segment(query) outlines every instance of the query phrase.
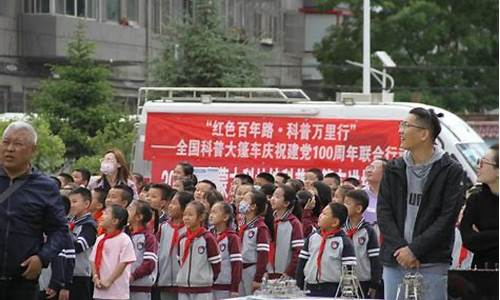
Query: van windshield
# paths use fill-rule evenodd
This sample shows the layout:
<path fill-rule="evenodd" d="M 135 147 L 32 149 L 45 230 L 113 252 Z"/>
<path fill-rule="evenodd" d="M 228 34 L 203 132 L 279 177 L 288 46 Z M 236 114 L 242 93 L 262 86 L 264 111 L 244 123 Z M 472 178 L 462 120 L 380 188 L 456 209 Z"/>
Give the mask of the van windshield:
<path fill-rule="evenodd" d="M 457 144 L 456 144 L 459 151 L 467 161 L 472 168 L 477 171 L 477 165 L 478 159 L 482 158 L 482 157 L 488 149 L 487 145 L 484 143 L 459 143 Z"/>

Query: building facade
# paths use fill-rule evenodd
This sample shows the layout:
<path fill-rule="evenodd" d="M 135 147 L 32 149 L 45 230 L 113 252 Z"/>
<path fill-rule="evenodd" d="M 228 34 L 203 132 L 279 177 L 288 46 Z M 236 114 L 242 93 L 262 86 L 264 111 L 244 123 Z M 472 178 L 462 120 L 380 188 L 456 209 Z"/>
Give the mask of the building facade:
<path fill-rule="evenodd" d="M 135 111 L 137 88 L 147 83 L 148 63 L 162 50 L 162 36 L 167 34 L 166 26 L 174 19 L 189 16 L 195 18 L 198 9 L 213 0 L 0 0 L 0 112 L 30 112 L 32 108 L 32 96 L 42 80 L 56 74 L 50 74 L 48 64 L 66 63 L 66 46 L 73 37 L 78 22 L 84 22 L 87 38 L 96 44 L 95 59 L 109 66 L 112 72 L 111 81 L 117 100 L 132 112 Z M 256 43 L 264 51 L 264 85 L 279 87 L 301 87 L 305 81 L 316 82 L 322 78 L 314 66 L 317 62 L 312 55 L 313 43 L 320 41 L 328 26 L 339 23 L 348 14 L 343 10 L 318 11 L 313 0 L 218 0 L 217 3 L 225 30 Z"/>

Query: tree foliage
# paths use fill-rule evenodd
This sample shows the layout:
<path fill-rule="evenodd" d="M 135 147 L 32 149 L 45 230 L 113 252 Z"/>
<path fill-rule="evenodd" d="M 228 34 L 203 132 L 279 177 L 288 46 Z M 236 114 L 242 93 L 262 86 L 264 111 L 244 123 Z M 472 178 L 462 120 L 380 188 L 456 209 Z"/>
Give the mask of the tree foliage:
<path fill-rule="evenodd" d="M 105 152 L 113 148 L 118 148 L 123 152 L 126 158 L 131 158 L 132 154 L 133 142 L 136 136 L 135 122 L 132 120 L 127 120 L 123 119 L 118 122 L 107 124 L 104 129 L 98 131 L 95 137 L 89 139 L 89 146 L 94 151 L 95 155 L 80 157 L 75 163 L 73 167 L 78 168 L 82 167 L 89 169 L 92 173 L 96 173 L 99 171 L 100 163 L 99 159 L 102 158 Z"/>
<path fill-rule="evenodd" d="M 256 86 L 260 85 L 262 81 L 262 70 L 258 62 L 261 56 L 255 47 L 246 42 L 237 41 L 223 31 L 217 16 L 215 2 L 206 2 L 196 12 L 196 18 L 187 18 L 182 22 L 175 23 L 169 27 L 164 41 L 165 49 L 161 55 L 152 62 L 152 70 L 153 84 L 163 86 L 197 86 L 218 87 L 225 86 L 229 87 Z"/>
<path fill-rule="evenodd" d="M 64 162 L 65 146 L 61 138 L 51 132 L 49 126 L 48 122 L 41 118 L 33 117 L 27 120 L 35 129 L 38 135 L 37 150 L 33 159 L 32 164 L 43 172 L 52 173 L 58 171 Z M 9 121 L 0 121 L 0 132 L 3 132 L 10 123 L 15 120 Z"/>
<path fill-rule="evenodd" d="M 117 107 L 112 101 L 113 92 L 108 79 L 110 72 L 106 67 L 96 64 L 93 58 L 95 45 L 86 39 L 83 23 L 80 22 L 76 30 L 74 39 L 68 43 L 67 53 L 69 62 L 65 65 L 54 65 L 50 66 L 53 77 L 42 82 L 40 90 L 34 97 L 34 103 L 35 111 L 43 118 L 47 120 L 53 133 L 61 137 L 67 147 L 65 156 L 69 159 L 76 159 L 82 156 L 95 154 L 95 150 L 89 141 L 110 124 L 118 122 L 121 116 Z"/>
<path fill-rule="evenodd" d="M 430 0 L 371 0 L 371 43 L 372 53 L 378 50 L 385 50 L 399 66 L 389 72 L 396 80 L 395 96 L 398 101 L 410 101 L 412 96 L 418 93 L 422 101 L 456 111 L 490 109 L 498 106 L 498 1 L 490 0 L 476 1 Z M 324 78 L 325 86 L 331 87 L 327 92 L 360 90 L 362 78 L 361 69 L 342 66 L 346 59 L 362 61 L 362 0 L 320 0 L 320 6 L 327 8 L 335 7 L 341 3 L 348 3 L 354 16 L 340 26 L 332 26 L 323 40 L 316 45 L 314 53 L 321 65 L 320 70 Z M 372 80 L 372 90 L 379 84 Z M 380 63 L 374 59 L 371 63 L 376 66 Z"/>

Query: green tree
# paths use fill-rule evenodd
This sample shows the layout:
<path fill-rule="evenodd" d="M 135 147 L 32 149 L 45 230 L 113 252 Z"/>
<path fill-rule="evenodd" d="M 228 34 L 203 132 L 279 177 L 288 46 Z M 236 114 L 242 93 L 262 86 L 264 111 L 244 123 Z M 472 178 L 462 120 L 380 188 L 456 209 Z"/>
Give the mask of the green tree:
<path fill-rule="evenodd" d="M 96 173 L 99 171 L 100 161 L 106 151 L 112 148 L 119 148 L 129 160 L 132 156 L 132 152 L 133 144 L 136 134 L 135 122 L 131 120 L 125 120 L 123 119 L 118 122 L 107 124 L 104 129 L 98 131 L 95 137 L 89 139 L 89 145 L 96 155 L 82 156 L 76 161 L 73 167 L 78 168 L 83 167 L 89 169 L 92 173 Z"/>
<path fill-rule="evenodd" d="M 65 144 L 59 136 L 53 134 L 50 130 L 48 122 L 41 118 L 32 118 L 26 120 L 31 123 L 35 129 L 38 135 L 37 150 L 34 159 L 32 160 L 32 164 L 43 172 L 53 173 L 58 171 L 64 162 Z M 3 132 L 4 130 L 12 121 L 0 121 L 0 132 Z"/>
<path fill-rule="evenodd" d="M 430 0 L 371 0 L 371 51 L 384 50 L 392 56 L 398 67 L 389 71 L 396 81 L 395 95 L 397 101 L 409 101 L 417 92 L 422 101 L 456 111 L 490 109 L 498 106 L 498 1 L 491 0 L 475 1 Z M 331 27 L 324 39 L 316 45 L 314 53 L 321 65 L 320 70 L 324 77 L 324 85 L 328 87 L 327 94 L 339 91 L 360 91 L 362 79 L 360 68 L 345 66 L 345 59 L 362 61 L 362 0 L 339 1 L 335 0 L 319 0 L 321 6 L 328 8 L 334 7 L 341 3 L 348 3 L 353 13 L 353 17 L 347 20 L 343 25 Z M 372 81 L 372 89 L 378 88 L 378 83 Z M 376 66 L 379 62 L 375 60 L 371 62 Z"/>
<path fill-rule="evenodd" d="M 260 85 L 262 81 L 262 70 L 258 62 L 262 56 L 257 49 L 246 41 L 242 42 L 225 33 L 220 25 L 216 12 L 215 1 L 202 1 L 193 12 L 194 16 L 186 18 L 184 22 L 177 22 L 169 27 L 164 41 L 165 49 L 161 55 L 152 62 L 152 83 L 161 86 L 198 86 L 219 87 L 223 86 L 230 87 L 253 86 Z"/>
<path fill-rule="evenodd" d="M 50 66 L 53 77 L 42 82 L 40 90 L 34 97 L 34 103 L 35 111 L 43 118 L 47 120 L 53 133 L 61 137 L 67 147 L 65 157 L 71 160 L 87 155 L 94 155 L 96 152 L 90 141 L 106 128 L 107 124 L 117 123 L 122 115 L 116 104 L 112 102 L 112 89 L 108 79 L 110 72 L 106 67 L 97 64 L 93 59 L 95 45 L 85 38 L 84 24 L 80 22 L 77 27 L 74 39 L 68 43 L 67 53 L 69 62 L 65 65 L 54 65 Z"/>

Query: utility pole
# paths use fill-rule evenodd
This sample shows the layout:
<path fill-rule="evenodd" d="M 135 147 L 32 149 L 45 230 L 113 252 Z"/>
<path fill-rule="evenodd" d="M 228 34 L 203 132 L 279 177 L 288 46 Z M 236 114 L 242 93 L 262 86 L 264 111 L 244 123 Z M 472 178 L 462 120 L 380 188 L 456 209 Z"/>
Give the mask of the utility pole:
<path fill-rule="evenodd" d="M 370 72 L 371 67 L 370 56 L 370 50 L 371 52 L 370 45 L 370 0 L 363 0 L 363 94 L 368 95 L 371 93 Z"/>

